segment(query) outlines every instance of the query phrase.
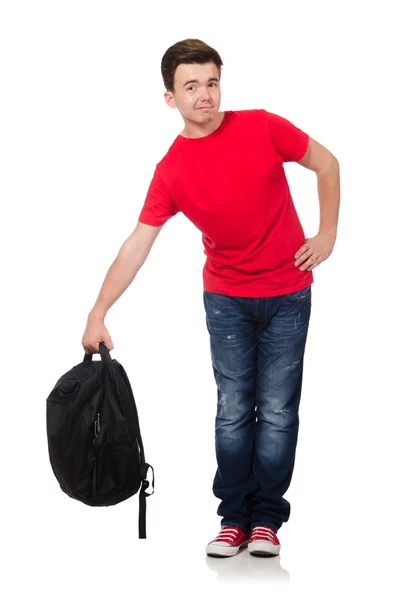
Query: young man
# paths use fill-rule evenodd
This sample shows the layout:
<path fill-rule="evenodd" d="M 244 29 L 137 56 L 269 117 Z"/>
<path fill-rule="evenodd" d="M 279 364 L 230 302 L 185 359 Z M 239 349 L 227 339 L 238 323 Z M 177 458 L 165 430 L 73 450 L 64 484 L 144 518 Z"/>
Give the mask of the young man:
<path fill-rule="evenodd" d="M 336 238 L 340 191 L 338 161 L 327 149 L 285 118 L 262 109 L 219 111 L 221 99 L 220 84 L 222 62 L 218 52 L 198 39 L 186 39 L 170 47 L 162 58 L 161 69 L 166 90 L 164 97 L 169 107 L 179 109 L 185 126 L 156 167 L 134 232 L 124 243 L 106 277 L 95 305 L 90 313 L 82 342 L 86 352 L 99 352 L 98 343 L 103 340 L 110 350 L 114 347 L 104 322 L 106 312 L 133 280 L 165 222 L 180 211 L 201 230 L 206 257 L 203 273 L 203 299 L 218 400 L 215 427 L 217 468 L 212 491 L 221 501 L 217 513 L 222 516 L 221 531 L 206 547 L 207 554 L 214 556 L 233 556 L 246 545 L 253 555 L 274 555 L 279 553 L 280 545 L 276 532 L 290 516 L 290 504 L 284 498 L 292 477 L 297 440 L 304 354 L 311 310 L 312 270 L 331 255 Z M 292 160 L 316 172 L 320 204 L 320 226 L 317 236 L 306 240 L 292 200 L 282 164 Z"/>

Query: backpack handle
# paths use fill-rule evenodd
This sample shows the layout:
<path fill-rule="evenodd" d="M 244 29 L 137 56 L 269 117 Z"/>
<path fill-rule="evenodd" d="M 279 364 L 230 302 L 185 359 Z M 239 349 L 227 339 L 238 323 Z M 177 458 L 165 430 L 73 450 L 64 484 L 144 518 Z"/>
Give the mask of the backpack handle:
<path fill-rule="evenodd" d="M 99 350 L 101 357 L 102 361 L 106 363 L 111 363 L 112 361 L 109 350 L 107 348 L 104 342 L 99 342 Z M 85 353 L 84 356 L 83 362 L 87 362 L 92 361 L 92 358 L 93 354 L 91 353 Z"/>

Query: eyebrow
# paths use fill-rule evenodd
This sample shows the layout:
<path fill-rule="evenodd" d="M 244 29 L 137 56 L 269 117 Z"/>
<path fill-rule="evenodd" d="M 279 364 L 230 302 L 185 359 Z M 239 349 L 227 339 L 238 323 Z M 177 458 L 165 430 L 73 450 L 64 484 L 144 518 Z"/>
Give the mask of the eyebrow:
<path fill-rule="evenodd" d="M 199 83 L 199 81 L 195 79 L 196 80 L 188 80 L 188 81 L 184 83 L 182 87 L 184 87 L 189 84 L 192 83 Z M 216 81 L 219 82 L 219 78 L 215 77 L 212 77 L 208 79 L 208 82 L 212 81 Z"/>

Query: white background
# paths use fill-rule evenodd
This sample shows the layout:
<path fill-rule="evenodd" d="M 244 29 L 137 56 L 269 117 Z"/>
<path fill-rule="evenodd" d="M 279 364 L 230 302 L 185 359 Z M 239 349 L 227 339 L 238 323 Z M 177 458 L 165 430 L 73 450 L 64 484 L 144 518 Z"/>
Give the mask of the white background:
<path fill-rule="evenodd" d="M 395 276 L 396 154 L 395 34 L 391 2 L 184 2 L 52 1 L 20 2 L 15 0 L 1 3 L 0 22 L 2 346 L 1 465 L 1 528 L 4 599 L 22 598 L 34 593 L 44 598 L 135 598 L 138 592 L 155 597 L 168 593 L 177 598 L 217 598 L 222 591 L 234 597 L 259 592 L 315 598 L 349 597 L 355 590 L 395 598 L 395 541 L 396 307 Z M 142 269 L 105 318 L 115 347 L 111 354 L 125 367 L 135 394 L 146 456 L 155 473 L 155 493 L 147 499 L 147 540 L 138 540 L 138 495 L 114 507 L 92 508 L 69 498 L 60 489 L 49 464 L 46 435 L 46 398 L 59 377 L 83 359 L 82 334 L 107 270 L 136 224 L 155 166 L 184 127 L 181 115 L 165 103 L 159 62 L 168 47 L 187 37 L 197 37 L 217 49 L 223 59 L 221 110 L 264 108 L 288 119 L 326 147 L 340 160 L 341 203 L 337 243 L 330 258 L 313 271 L 312 314 L 307 344 L 296 465 L 287 498 L 291 503 L 291 520 L 280 529 L 281 557 L 267 560 L 250 556 L 247 550 L 230 559 L 208 558 L 204 547 L 219 531 L 218 501 L 211 488 L 216 468 L 214 438 L 216 395 L 202 295 L 202 270 L 205 259 L 200 232 L 180 212 L 165 225 Z M 284 165 L 292 195 L 307 238 L 317 234 L 319 219 L 316 174 L 293 162 Z"/>

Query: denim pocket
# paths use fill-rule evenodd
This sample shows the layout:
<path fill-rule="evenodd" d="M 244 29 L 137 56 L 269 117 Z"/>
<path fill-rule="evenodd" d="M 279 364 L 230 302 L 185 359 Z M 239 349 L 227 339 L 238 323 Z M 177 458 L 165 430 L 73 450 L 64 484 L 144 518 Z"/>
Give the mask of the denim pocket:
<path fill-rule="evenodd" d="M 301 301 L 307 298 L 311 293 L 311 285 L 310 285 L 301 290 L 287 294 L 286 293 L 286 297 L 292 300 L 297 301 Z"/>

